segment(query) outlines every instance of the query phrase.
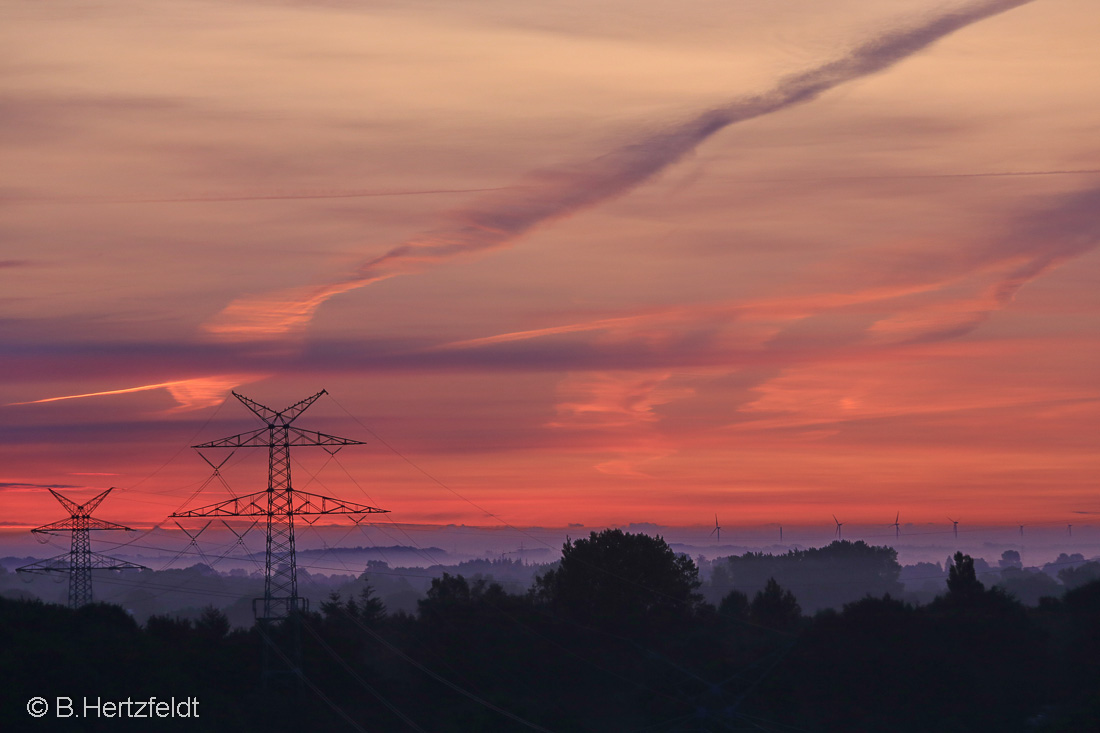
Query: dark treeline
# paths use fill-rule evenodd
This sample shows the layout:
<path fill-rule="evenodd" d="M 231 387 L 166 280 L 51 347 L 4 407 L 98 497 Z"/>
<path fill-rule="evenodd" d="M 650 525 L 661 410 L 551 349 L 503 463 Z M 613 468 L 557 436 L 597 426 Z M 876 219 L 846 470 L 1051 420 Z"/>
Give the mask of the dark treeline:
<path fill-rule="evenodd" d="M 96 574 L 94 585 L 95 599 L 121 606 L 142 625 L 150 616 L 165 615 L 195 620 L 212 604 L 225 613 L 234 627 L 248 628 L 253 622 L 252 599 L 263 594 L 264 584 L 262 569 L 249 571 L 238 568 L 222 572 L 205 563 L 196 563 L 189 567 Z M 543 566 L 526 564 L 521 560 L 498 557 L 463 561 L 453 565 L 436 564 L 425 567 L 392 567 L 384 560 L 366 560 L 365 571 L 376 594 L 391 612 L 402 611 L 414 613 L 431 586 L 432 579 L 446 573 L 463 575 L 469 579 L 490 578 L 512 593 L 524 593 Z M 65 603 L 67 599 L 67 575 L 56 573 L 49 576 L 10 572 L 0 564 L 0 597 Z M 357 593 L 362 585 L 356 572 L 321 574 L 299 566 L 298 573 L 300 592 L 315 608 L 334 591 L 345 595 Z M 8 565 L 16 567 L 30 563 L 35 558 L 4 558 Z"/>
<path fill-rule="evenodd" d="M 944 591 L 921 605 L 901 600 L 900 567 L 892 550 L 851 543 L 775 556 L 752 554 L 716 562 L 706 598 L 696 564 L 658 538 L 609 530 L 564 545 L 562 561 L 543 570 L 526 588 L 507 587 L 489 578 L 446 573 L 434 579 L 413 613 L 385 608 L 368 569 L 299 619 L 304 674 L 300 685 L 283 677 L 261 686 L 261 641 L 258 629 L 234 629 L 225 613 L 212 606 L 192 618 L 153 614 L 141 625 L 121 607 L 99 603 L 75 611 L 42 601 L 0 599 L 0 695 L 4 730 L 174 730 L 559 731 L 1100 731 L 1100 584 L 1080 562 L 1051 596 L 1025 605 L 1003 587 L 984 584 L 973 559 L 958 552 L 948 566 Z M 33 719 L 26 712 L 27 699 L 35 696 L 108 699 L 198 698 L 201 720 Z M 289 623 L 275 635 L 294 631 Z"/>

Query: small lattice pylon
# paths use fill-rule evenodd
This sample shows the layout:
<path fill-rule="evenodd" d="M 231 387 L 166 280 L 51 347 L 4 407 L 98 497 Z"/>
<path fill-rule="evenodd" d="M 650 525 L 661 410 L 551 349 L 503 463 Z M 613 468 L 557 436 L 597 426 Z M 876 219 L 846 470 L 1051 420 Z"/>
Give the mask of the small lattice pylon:
<path fill-rule="evenodd" d="M 90 545 L 90 530 L 111 530 L 134 531 L 128 527 L 92 517 L 91 514 L 114 488 L 109 488 L 81 506 L 50 488 L 51 493 L 70 513 L 70 518 L 33 529 L 32 533 L 49 534 L 59 534 L 67 531 L 71 533 L 71 548 L 69 553 L 18 568 L 17 572 L 42 574 L 59 573 L 69 573 L 69 606 L 75 609 L 91 603 L 93 599 L 91 570 L 109 570 L 148 569 L 144 566 L 92 552 Z"/>

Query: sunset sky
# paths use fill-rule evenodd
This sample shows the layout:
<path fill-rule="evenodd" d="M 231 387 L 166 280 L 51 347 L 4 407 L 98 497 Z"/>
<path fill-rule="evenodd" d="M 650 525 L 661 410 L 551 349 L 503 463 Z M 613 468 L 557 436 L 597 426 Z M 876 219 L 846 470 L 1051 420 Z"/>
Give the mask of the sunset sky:
<path fill-rule="evenodd" d="M 724 524 L 846 522 L 939 521 L 958 515 L 988 523 L 1081 522 L 1100 510 L 1100 251 L 1100 4 L 1092 0 L 834 0 L 622 0 L 519 3 L 506 0 L 30 3 L 0 0 L 0 279 L 0 525 L 31 526 L 63 518 L 48 486 L 82 500 L 109 486 L 118 487 L 97 515 L 146 527 L 176 510 L 226 498 L 207 465 L 188 446 L 260 426 L 230 389 L 277 409 L 328 389 L 297 425 L 366 441 L 331 458 L 319 448 L 295 451 L 296 487 L 390 509 L 395 522 L 438 523 L 541 525 L 705 524 L 721 513 Z M 225 464 L 225 481 L 238 494 L 264 489 L 266 454 L 241 450 Z"/>

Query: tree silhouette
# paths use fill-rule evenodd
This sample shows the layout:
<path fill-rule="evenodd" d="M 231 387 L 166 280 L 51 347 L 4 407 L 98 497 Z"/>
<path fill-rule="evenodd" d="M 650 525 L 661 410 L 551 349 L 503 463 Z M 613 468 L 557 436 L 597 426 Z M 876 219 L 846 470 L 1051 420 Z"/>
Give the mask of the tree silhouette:
<path fill-rule="evenodd" d="M 212 605 L 204 608 L 199 618 L 195 622 L 195 630 L 201 636 L 212 641 L 217 641 L 226 637 L 231 629 L 231 624 L 226 614 Z"/>
<path fill-rule="evenodd" d="M 1074 589 L 1084 585 L 1090 583 L 1100 580 L 1100 562 L 1094 561 L 1088 561 L 1076 567 L 1065 567 L 1058 571 L 1057 575 L 1067 589 Z"/>
<path fill-rule="evenodd" d="M 377 597 L 371 584 L 367 581 L 364 586 L 359 592 L 357 599 L 354 595 L 345 601 L 339 592 L 334 591 L 329 594 L 328 600 L 321 603 L 320 608 L 322 614 L 327 621 L 340 617 L 346 617 L 370 626 L 377 626 L 386 615 L 385 604 Z"/>
<path fill-rule="evenodd" d="M 782 585 L 796 590 L 801 605 L 811 612 L 826 608 L 836 608 L 865 596 L 900 595 L 905 589 L 899 580 L 901 571 L 894 548 L 869 546 L 862 541 L 835 541 L 824 547 L 793 550 L 781 555 L 749 552 L 739 556 L 731 556 L 722 563 L 716 562 L 712 574 L 711 583 L 719 594 L 711 600 L 717 602 L 733 586 L 750 591 L 764 588 L 769 578 L 773 578 Z"/>
<path fill-rule="evenodd" d="M 977 579 L 973 558 L 959 551 L 955 554 L 953 563 L 949 566 L 947 584 L 949 593 L 953 596 L 961 599 L 979 596 L 985 591 L 984 585 Z"/>
<path fill-rule="evenodd" d="M 692 618 L 702 603 L 698 570 L 689 556 L 676 554 L 662 538 L 611 529 L 592 533 L 589 538 L 564 543 L 560 565 L 536 579 L 535 596 L 556 612 L 571 618 L 600 627 L 621 627 L 639 630 L 676 624 Z"/>
<path fill-rule="evenodd" d="M 749 620 L 762 626 L 783 630 L 795 627 L 801 619 L 801 609 L 794 595 L 788 590 L 784 590 L 774 578 L 770 578 L 764 588 L 756 594 L 749 606 L 748 611 Z"/>
<path fill-rule="evenodd" d="M 718 614 L 720 618 L 728 620 L 742 620 L 748 617 L 750 601 L 747 595 L 737 590 L 731 590 L 721 601 L 718 608 Z"/>
<path fill-rule="evenodd" d="M 1008 568 L 1016 568 L 1018 569 L 1023 567 L 1020 554 L 1018 551 L 1009 549 L 1003 552 L 999 561 L 998 562 L 998 566 L 1003 569 Z"/>

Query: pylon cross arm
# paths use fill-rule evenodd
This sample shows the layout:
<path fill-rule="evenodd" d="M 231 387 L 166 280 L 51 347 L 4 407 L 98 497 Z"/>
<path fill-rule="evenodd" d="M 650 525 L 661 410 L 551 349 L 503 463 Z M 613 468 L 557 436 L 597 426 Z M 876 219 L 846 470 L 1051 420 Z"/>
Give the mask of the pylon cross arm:
<path fill-rule="evenodd" d="M 92 569 L 111 570 L 124 570 L 128 569 L 135 570 L 146 570 L 150 569 L 142 565 L 96 553 L 92 553 L 90 566 Z"/>
<path fill-rule="evenodd" d="M 264 447 L 270 445 L 269 430 L 265 427 L 239 434 L 191 446 L 196 449 L 221 447 L 225 448 L 248 447 Z"/>
<path fill-rule="evenodd" d="M 30 531 L 33 533 L 49 534 L 72 531 L 75 527 L 75 520 L 71 518 L 70 519 L 62 520 L 35 528 Z"/>
<path fill-rule="evenodd" d="M 345 438 L 315 431 L 305 430 L 294 427 L 286 427 L 286 437 L 273 436 L 271 429 L 266 427 L 191 446 L 196 449 L 215 448 L 264 447 L 281 446 L 330 446 L 363 445 L 363 441 Z"/>
<path fill-rule="evenodd" d="M 16 572 L 33 573 L 70 572 L 72 565 L 71 553 L 65 553 L 55 557 L 18 568 Z M 102 570 L 123 570 L 132 569 L 143 570 L 148 568 L 144 566 L 97 553 L 90 553 L 88 568 Z"/>
<path fill-rule="evenodd" d="M 322 390 L 315 394 L 279 411 L 274 410 L 234 391 L 231 394 L 262 420 L 271 425 L 277 424 L 281 426 L 288 425 L 317 400 L 323 395 L 327 394 L 327 390 Z"/>
<path fill-rule="evenodd" d="M 295 514 L 353 514 L 376 513 L 389 513 L 387 510 L 300 491 L 295 491 L 293 507 L 291 511 Z"/>
<path fill-rule="evenodd" d="M 114 530 L 135 531 L 123 525 L 95 518 L 88 517 L 81 519 L 78 527 L 78 518 L 70 518 L 32 529 L 32 533 L 53 533 L 67 531 L 71 531 L 75 529 L 100 530 Z"/>
<path fill-rule="evenodd" d="M 171 514 L 171 518 L 188 517 L 235 516 L 259 516 L 268 514 L 268 491 L 262 491 L 190 510 Z"/>
<path fill-rule="evenodd" d="M 266 516 L 274 514 L 285 515 L 354 514 L 389 513 L 387 510 L 300 491 L 291 491 L 291 501 L 285 509 L 275 512 L 270 511 L 268 507 L 268 491 L 263 491 L 191 510 L 170 514 L 174 518 L 189 517 L 232 516 Z"/>
<path fill-rule="evenodd" d="M 289 446 L 331 446 L 364 445 L 363 441 L 350 439 L 314 431 L 304 430 L 290 426 L 288 430 Z"/>
<path fill-rule="evenodd" d="M 67 553 L 45 560 L 17 568 L 17 572 L 32 573 L 67 572 L 71 569 L 71 553 Z"/>
<path fill-rule="evenodd" d="M 113 489 L 113 487 L 100 493 L 82 505 L 78 505 L 72 500 L 62 495 L 53 489 L 50 489 L 50 493 L 59 501 L 72 516 L 86 516 L 90 515 Z"/>

